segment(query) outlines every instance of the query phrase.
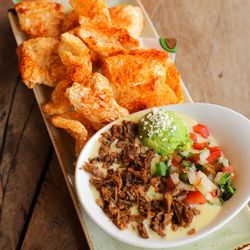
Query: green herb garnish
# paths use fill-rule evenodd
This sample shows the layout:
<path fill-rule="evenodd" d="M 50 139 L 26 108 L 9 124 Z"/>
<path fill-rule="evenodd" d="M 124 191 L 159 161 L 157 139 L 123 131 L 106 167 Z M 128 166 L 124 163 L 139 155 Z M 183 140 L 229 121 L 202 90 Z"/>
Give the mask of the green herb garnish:
<path fill-rule="evenodd" d="M 156 175 L 159 176 L 164 176 L 169 175 L 169 166 L 168 166 L 163 162 L 158 162 L 160 163 L 156 163 Z"/>
<path fill-rule="evenodd" d="M 203 166 L 200 164 L 197 163 L 195 164 L 196 170 L 201 171 L 203 170 Z"/>
<path fill-rule="evenodd" d="M 180 173 L 179 176 L 180 180 L 186 183 L 189 183 L 189 181 L 187 173 Z"/>
<path fill-rule="evenodd" d="M 219 185 L 221 192 L 220 198 L 222 202 L 229 200 L 234 194 L 236 190 L 231 184 L 231 174 L 229 173 L 224 173 L 221 177 L 221 179 Z"/>

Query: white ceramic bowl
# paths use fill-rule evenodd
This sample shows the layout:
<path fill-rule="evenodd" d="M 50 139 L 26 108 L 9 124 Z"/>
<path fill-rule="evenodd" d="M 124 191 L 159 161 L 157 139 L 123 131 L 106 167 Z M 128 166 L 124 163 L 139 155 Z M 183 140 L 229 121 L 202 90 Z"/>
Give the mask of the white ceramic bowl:
<path fill-rule="evenodd" d="M 96 203 L 91 190 L 89 181 L 90 175 L 81 168 L 88 159 L 94 145 L 102 132 L 109 130 L 113 123 L 106 126 L 96 133 L 89 141 L 81 152 L 78 159 L 75 172 L 75 183 L 78 196 L 81 204 L 87 213 L 97 225 L 98 225 L 106 232 L 115 238 L 126 243 L 139 247 L 152 248 L 165 248 L 183 245 L 192 242 L 210 234 L 217 230 L 232 219 L 247 203 L 250 199 L 250 190 L 249 186 L 250 180 L 250 121 L 240 114 L 230 109 L 221 106 L 209 104 L 190 103 L 192 104 L 171 105 L 165 106 L 160 108 L 185 114 L 191 116 L 199 122 L 208 125 L 212 135 L 215 137 L 232 164 L 236 169 L 236 175 L 233 183 L 237 187 L 237 191 L 233 197 L 224 204 L 219 214 L 213 222 L 199 231 L 194 235 L 172 240 L 160 239 L 143 239 L 133 232 L 126 230 L 121 231 L 112 223 Z M 137 116 L 141 117 L 151 110 L 149 109 L 131 115 L 123 119 Z"/>

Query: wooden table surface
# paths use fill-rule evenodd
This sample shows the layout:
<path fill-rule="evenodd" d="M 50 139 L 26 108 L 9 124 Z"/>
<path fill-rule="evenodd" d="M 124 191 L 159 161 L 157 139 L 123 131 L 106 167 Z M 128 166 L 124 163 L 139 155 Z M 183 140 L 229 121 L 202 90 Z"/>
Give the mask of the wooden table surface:
<path fill-rule="evenodd" d="M 83 232 L 79 223 L 47 132 L 38 109 L 33 93 L 22 84 L 18 75 L 17 66 L 17 59 L 15 54 L 16 44 L 7 17 L 7 10 L 13 6 L 11 0 L 0 0 L 0 185 L 0 249 L 88 249 Z M 250 118 L 250 14 L 250 0 L 244 0 L 202 0 L 141 0 L 160 35 L 167 37 L 179 37 L 179 44 L 176 64 L 195 102 L 209 102 L 227 106 L 236 110 Z"/>

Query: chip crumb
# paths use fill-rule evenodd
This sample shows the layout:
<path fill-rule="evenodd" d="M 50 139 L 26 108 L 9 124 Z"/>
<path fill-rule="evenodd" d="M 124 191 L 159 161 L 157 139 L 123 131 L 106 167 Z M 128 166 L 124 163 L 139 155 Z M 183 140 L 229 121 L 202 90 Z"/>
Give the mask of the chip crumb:
<path fill-rule="evenodd" d="M 195 228 L 193 228 L 187 232 L 188 235 L 192 235 L 196 233 L 196 232 Z"/>

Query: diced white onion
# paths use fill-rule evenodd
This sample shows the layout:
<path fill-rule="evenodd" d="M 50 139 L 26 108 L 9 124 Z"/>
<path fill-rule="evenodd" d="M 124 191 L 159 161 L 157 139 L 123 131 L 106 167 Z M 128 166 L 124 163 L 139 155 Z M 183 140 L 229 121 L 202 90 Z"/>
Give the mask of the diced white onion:
<path fill-rule="evenodd" d="M 201 178 L 201 182 L 197 184 L 194 184 L 197 189 L 206 197 L 206 195 L 207 195 L 211 192 L 217 189 L 218 187 L 205 175 L 202 171 L 198 171 L 197 176 L 199 178 Z"/>
<path fill-rule="evenodd" d="M 189 171 L 191 171 L 196 172 L 196 168 L 194 163 L 192 163 L 191 168 L 190 166 Z"/>
<path fill-rule="evenodd" d="M 188 196 L 186 195 L 181 195 L 180 197 L 179 195 L 176 199 L 179 201 L 185 200 L 184 199 Z"/>
<path fill-rule="evenodd" d="M 229 162 L 228 159 L 223 156 L 222 156 L 218 159 L 219 163 L 221 163 L 224 167 L 228 167 L 229 166 Z"/>
<path fill-rule="evenodd" d="M 190 152 L 186 151 L 182 151 L 184 152 L 180 152 L 180 153 L 183 157 L 187 157 L 188 156 Z"/>
<path fill-rule="evenodd" d="M 197 177 L 196 173 L 197 175 L 196 171 L 188 171 L 187 173 L 189 181 L 190 184 L 194 184 L 195 183 L 197 179 Z"/>
<path fill-rule="evenodd" d="M 222 159 L 222 163 L 224 167 L 228 167 L 229 165 L 229 163 L 228 159 L 224 158 Z"/>
<path fill-rule="evenodd" d="M 213 181 L 214 181 L 214 184 L 215 182 L 218 186 L 220 184 L 221 178 L 223 174 L 223 172 L 218 172 L 215 177 Z"/>
<path fill-rule="evenodd" d="M 177 184 L 180 182 L 179 178 L 179 174 L 178 173 L 174 173 L 170 175 L 174 184 L 176 185 Z"/>
<path fill-rule="evenodd" d="M 214 198 L 211 194 L 210 192 L 209 194 L 208 194 L 205 196 L 206 200 L 211 201 L 211 203 L 214 199 Z"/>
<path fill-rule="evenodd" d="M 200 164 L 204 164 L 207 163 L 207 158 L 209 157 L 210 153 L 211 152 L 207 149 L 205 149 L 201 151 L 199 158 L 200 158 L 199 161 Z"/>
<path fill-rule="evenodd" d="M 195 191 L 195 188 L 191 185 L 185 183 L 181 181 L 180 181 L 178 185 L 179 190 L 194 191 Z"/>
<path fill-rule="evenodd" d="M 218 197 L 215 197 L 213 201 L 213 204 L 216 205 L 221 205 L 221 202 Z"/>

